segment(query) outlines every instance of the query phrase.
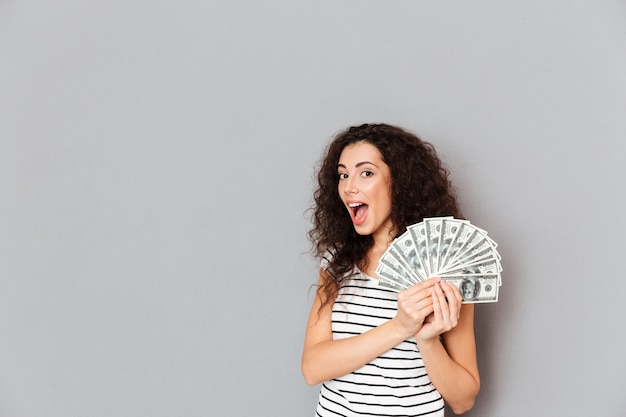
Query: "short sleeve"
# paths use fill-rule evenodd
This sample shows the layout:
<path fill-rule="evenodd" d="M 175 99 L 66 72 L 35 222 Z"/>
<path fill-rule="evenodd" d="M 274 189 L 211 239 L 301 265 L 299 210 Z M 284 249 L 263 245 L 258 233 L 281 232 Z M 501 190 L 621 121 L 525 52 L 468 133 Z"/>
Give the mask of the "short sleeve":
<path fill-rule="evenodd" d="M 332 252 L 330 250 L 326 250 L 326 251 L 322 257 L 320 263 L 320 268 L 327 270 L 334 256 Z"/>

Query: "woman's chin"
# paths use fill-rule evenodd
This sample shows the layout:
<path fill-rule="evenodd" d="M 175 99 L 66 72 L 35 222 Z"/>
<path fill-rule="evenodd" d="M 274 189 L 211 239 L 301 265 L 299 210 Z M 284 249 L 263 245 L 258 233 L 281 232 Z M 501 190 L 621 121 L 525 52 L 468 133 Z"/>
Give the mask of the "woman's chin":
<path fill-rule="evenodd" d="M 371 235 L 372 233 L 372 231 L 370 227 L 368 227 L 362 223 L 360 224 L 354 224 L 354 228 L 357 234 L 364 236 Z"/>

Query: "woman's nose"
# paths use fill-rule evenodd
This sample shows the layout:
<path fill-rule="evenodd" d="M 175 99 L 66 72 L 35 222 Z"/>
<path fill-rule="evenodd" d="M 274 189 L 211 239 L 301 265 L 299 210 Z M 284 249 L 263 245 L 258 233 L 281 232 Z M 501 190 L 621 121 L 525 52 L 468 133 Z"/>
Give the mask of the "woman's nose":
<path fill-rule="evenodd" d="M 358 190 L 355 183 L 350 178 L 346 180 L 344 188 L 344 194 L 347 195 L 355 194 Z"/>

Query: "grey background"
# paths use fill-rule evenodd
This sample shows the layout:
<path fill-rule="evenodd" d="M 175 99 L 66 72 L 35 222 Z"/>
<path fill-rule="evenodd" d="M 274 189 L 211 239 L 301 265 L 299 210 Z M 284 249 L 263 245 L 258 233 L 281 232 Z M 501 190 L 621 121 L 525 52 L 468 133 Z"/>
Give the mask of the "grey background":
<path fill-rule="evenodd" d="M 4 417 L 145 416 L 313 416 L 318 388 L 305 385 L 299 367 L 302 340 L 317 270 L 306 237 L 314 167 L 325 144 L 340 128 L 368 121 L 400 124 L 434 143 L 453 174 L 467 216 L 498 240 L 505 270 L 499 304 L 477 306 L 477 334 L 483 387 L 470 416 L 623 416 L 626 411 L 624 308 L 626 281 L 624 274 L 626 89 L 626 2 L 614 0 L 437 1 L 243 2 L 211 1 L 4 1 L 0 5 L 0 415 Z"/>

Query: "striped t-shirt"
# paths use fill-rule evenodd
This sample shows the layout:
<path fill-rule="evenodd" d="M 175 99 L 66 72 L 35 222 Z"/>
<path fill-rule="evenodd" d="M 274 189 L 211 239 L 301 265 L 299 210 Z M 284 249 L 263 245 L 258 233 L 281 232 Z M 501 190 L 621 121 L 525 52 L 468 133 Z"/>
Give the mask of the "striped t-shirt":
<path fill-rule="evenodd" d="M 400 416 L 411 417 L 418 416 L 439 417 L 444 415 L 444 401 L 429 379 L 422 359 L 414 338 L 410 338 L 350 374 L 324 382 L 321 387 L 316 415 L 321 417 L 338 416 L 349 417 L 358 416 L 395 417 Z M 387 321 L 395 316 L 397 308 L 397 293 L 378 286 L 377 280 L 359 272 L 344 283 L 339 292 L 332 311 L 332 330 L 334 339 L 346 338 L 360 334 Z"/>

